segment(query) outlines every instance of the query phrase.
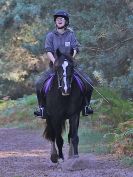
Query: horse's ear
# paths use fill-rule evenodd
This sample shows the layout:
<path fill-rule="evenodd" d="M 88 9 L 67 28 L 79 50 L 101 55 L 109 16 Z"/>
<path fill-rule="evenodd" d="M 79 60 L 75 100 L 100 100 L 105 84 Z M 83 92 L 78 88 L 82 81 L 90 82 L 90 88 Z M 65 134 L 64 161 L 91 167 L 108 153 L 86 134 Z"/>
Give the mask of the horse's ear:
<path fill-rule="evenodd" d="M 61 51 L 60 53 L 59 47 L 56 51 L 57 58 L 58 57 L 62 56 L 61 55 Z"/>

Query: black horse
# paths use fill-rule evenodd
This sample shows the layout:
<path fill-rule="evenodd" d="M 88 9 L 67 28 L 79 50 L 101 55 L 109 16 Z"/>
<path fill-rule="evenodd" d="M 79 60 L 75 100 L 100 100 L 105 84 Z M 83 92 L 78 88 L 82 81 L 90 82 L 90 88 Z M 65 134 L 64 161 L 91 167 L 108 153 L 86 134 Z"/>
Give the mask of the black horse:
<path fill-rule="evenodd" d="M 83 87 L 82 82 L 75 73 L 74 70 L 74 64 L 73 59 L 71 56 L 63 54 L 58 50 L 57 51 L 57 58 L 55 62 L 53 67 L 55 75 L 51 76 L 52 83 L 46 95 L 46 108 L 47 112 L 46 123 L 46 128 L 44 132 L 44 134 L 45 138 L 51 141 L 51 161 L 55 163 L 60 159 L 64 160 L 63 151 L 62 153 L 63 142 L 62 133 L 65 128 L 65 123 L 66 119 L 69 119 L 69 130 L 68 139 L 70 146 L 69 153 L 69 157 L 78 157 L 78 141 L 79 143 L 78 130 L 80 113 L 82 109 L 84 97 L 83 91 Z M 55 144 L 57 145 L 58 151 L 59 152 L 57 152 Z"/>

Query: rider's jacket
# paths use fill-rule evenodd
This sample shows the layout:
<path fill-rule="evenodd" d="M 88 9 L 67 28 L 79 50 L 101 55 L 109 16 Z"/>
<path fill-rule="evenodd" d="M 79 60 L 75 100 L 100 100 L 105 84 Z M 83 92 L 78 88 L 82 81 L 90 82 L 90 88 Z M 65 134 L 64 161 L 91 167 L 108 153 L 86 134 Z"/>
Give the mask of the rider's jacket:
<path fill-rule="evenodd" d="M 78 46 L 79 48 L 79 44 L 77 40 L 74 32 L 70 29 L 66 29 L 64 33 L 62 34 L 60 34 L 56 29 L 51 32 L 50 32 L 46 35 L 45 44 L 45 51 L 48 52 L 52 52 L 54 56 L 56 55 L 56 51 L 59 47 L 60 50 L 66 50 L 62 52 L 69 52 L 71 48 L 72 48 L 78 52 L 79 51 Z"/>

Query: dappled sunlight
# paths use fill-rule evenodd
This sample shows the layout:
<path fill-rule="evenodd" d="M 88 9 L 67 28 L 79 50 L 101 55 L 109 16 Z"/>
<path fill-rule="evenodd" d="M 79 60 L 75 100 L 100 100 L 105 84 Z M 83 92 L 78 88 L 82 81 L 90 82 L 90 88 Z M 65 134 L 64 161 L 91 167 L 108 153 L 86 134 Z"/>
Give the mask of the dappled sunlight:
<path fill-rule="evenodd" d="M 17 157 L 47 157 L 49 153 L 47 152 L 49 151 L 45 150 L 35 149 L 37 150 L 25 151 L 0 151 L 0 158 Z"/>

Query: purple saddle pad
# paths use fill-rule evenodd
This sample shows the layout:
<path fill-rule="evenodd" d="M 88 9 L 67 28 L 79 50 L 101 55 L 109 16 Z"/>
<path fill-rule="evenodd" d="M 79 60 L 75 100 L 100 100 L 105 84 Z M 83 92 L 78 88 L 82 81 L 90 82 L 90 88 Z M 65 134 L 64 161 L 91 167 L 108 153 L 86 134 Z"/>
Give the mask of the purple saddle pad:
<path fill-rule="evenodd" d="M 55 74 L 53 74 L 49 76 L 45 82 L 43 88 L 44 93 L 47 94 L 50 89 L 52 85 L 52 84 Z M 77 84 L 79 87 L 82 93 L 83 91 L 84 93 L 85 87 L 85 85 L 78 75 L 74 73 L 73 77 L 74 79 L 77 83 Z"/>
<path fill-rule="evenodd" d="M 47 94 L 47 93 L 50 89 L 52 84 L 53 79 L 55 75 L 56 74 L 53 74 L 49 76 L 45 82 L 43 88 L 44 93 Z"/>

